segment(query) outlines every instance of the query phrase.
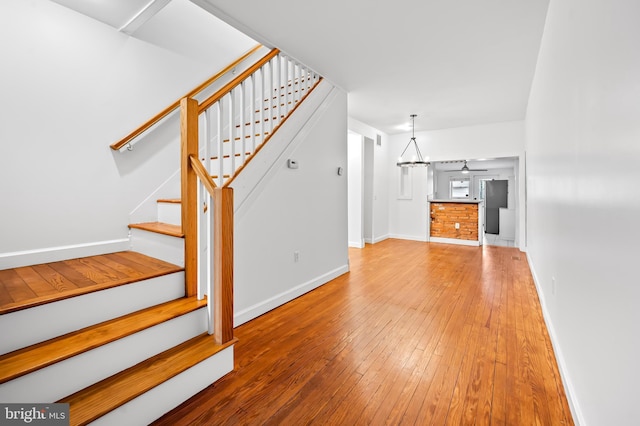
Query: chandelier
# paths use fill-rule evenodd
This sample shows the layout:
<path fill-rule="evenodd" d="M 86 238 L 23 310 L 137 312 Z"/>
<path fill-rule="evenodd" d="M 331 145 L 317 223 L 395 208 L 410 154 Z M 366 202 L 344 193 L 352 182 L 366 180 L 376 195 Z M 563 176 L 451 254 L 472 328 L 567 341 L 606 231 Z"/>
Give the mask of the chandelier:
<path fill-rule="evenodd" d="M 420 151 L 417 144 L 415 136 L 415 120 L 416 114 L 411 114 L 410 117 L 412 121 L 412 136 L 410 140 L 402 153 L 398 159 L 397 166 L 402 167 L 428 166 L 430 163 L 424 160 Z M 403 157 L 407 151 L 407 150 L 413 143 L 415 154 L 410 157 L 410 160 L 404 160 Z"/>

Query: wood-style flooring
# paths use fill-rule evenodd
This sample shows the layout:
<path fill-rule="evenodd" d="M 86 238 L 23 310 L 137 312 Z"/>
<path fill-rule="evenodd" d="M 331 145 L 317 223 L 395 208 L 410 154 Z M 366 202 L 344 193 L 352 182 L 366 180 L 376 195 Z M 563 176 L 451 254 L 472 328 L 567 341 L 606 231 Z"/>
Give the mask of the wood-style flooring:
<path fill-rule="evenodd" d="M 125 251 L 43 264 L 0 270 L 0 314 L 3 314 L 71 297 L 130 283 L 179 271 L 184 268 L 135 252 Z"/>
<path fill-rule="evenodd" d="M 190 399 L 158 420 L 156 425 L 385 425 L 569 425 L 573 424 L 555 359 L 525 255 L 512 247 L 471 247 L 397 240 L 387 240 L 377 244 L 350 250 L 350 272 L 291 302 L 237 328 L 234 335 L 240 340 L 235 348 L 236 370 Z"/>

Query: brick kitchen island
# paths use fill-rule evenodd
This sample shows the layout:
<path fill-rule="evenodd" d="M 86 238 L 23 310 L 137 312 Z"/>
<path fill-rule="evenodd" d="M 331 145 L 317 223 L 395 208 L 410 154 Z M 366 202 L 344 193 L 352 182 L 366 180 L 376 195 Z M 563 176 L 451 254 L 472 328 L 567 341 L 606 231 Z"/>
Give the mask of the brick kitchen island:
<path fill-rule="evenodd" d="M 428 225 L 429 242 L 435 242 L 479 246 L 483 244 L 483 202 L 474 200 L 429 200 L 428 204 L 430 219 Z"/>

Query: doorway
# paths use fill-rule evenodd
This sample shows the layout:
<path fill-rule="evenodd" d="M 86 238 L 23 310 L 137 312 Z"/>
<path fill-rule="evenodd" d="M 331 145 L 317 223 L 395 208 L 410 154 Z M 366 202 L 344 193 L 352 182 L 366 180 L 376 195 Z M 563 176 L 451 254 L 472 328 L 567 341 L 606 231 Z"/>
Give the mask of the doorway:
<path fill-rule="evenodd" d="M 348 189 L 348 243 L 349 247 L 364 248 L 363 202 L 364 187 L 363 176 L 362 172 L 363 168 L 363 147 L 362 136 L 358 134 L 349 132 L 347 141 L 348 165 L 347 169 Z"/>
<path fill-rule="evenodd" d="M 482 227 L 485 226 L 484 210 L 486 195 L 486 182 L 493 180 L 508 180 L 507 203 L 506 207 L 498 207 L 498 213 L 500 220 L 506 226 L 500 226 L 497 234 L 484 234 L 484 244 L 493 245 L 516 246 L 522 246 L 524 235 L 522 228 L 524 221 L 524 182 L 522 178 L 523 171 L 518 157 L 505 157 L 501 158 L 466 159 L 469 169 L 466 174 L 462 169 L 465 160 L 448 160 L 432 162 L 434 175 L 431 183 L 435 199 L 464 199 L 466 194 L 466 183 L 464 179 L 470 179 L 468 194 L 469 199 L 483 201 Z"/>
<path fill-rule="evenodd" d="M 374 237 L 374 149 L 374 140 L 356 133 L 349 132 L 348 137 L 348 238 L 350 247 L 363 248 L 365 243 L 374 243 Z"/>
<path fill-rule="evenodd" d="M 373 216 L 374 206 L 374 194 L 373 190 L 374 184 L 374 140 L 367 137 L 363 137 L 364 152 L 363 163 L 363 206 L 362 210 L 363 220 L 363 236 L 365 243 L 373 244 L 374 240 L 374 220 Z"/>

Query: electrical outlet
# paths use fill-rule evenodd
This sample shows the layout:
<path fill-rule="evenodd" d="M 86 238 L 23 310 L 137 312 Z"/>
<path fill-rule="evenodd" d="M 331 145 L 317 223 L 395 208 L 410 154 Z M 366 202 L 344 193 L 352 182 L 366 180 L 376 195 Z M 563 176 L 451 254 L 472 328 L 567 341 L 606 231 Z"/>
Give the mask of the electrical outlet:
<path fill-rule="evenodd" d="M 299 253 L 298 251 L 294 251 L 294 262 L 298 262 L 299 260 Z"/>
<path fill-rule="evenodd" d="M 554 295 L 555 297 L 556 291 L 556 281 L 555 277 L 552 277 L 551 280 L 551 289 L 552 295 Z"/>
<path fill-rule="evenodd" d="M 460 229 L 460 224 L 459 223 L 455 223 L 455 229 Z"/>

